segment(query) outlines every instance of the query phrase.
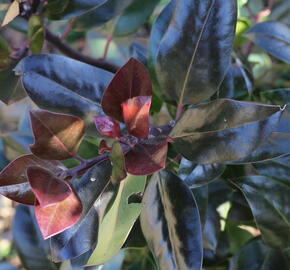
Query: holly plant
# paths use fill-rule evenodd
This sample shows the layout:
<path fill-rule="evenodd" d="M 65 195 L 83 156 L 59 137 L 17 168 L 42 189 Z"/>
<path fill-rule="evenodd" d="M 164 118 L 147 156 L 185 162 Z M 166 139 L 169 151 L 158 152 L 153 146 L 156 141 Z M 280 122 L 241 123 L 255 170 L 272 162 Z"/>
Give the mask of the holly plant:
<path fill-rule="evenodd" d="M 225 0 L 182 0 L 160 1 L 156 0 L 32 1 L 14 0 L 7 8 L 2 24 L 27 34 L 22 48 L 14 48 L 0 39 L 0 64 L 1 100 L 8 105 L 28 96 L 31 110 L 23 116 L 26 122 L 25 136 L 21 124 L 16 134 L 1 134 L 0 147 L 0 194 L 18 203 L 12 229 L 15 247 L 25 267 L 29 270 L 87 269 L 134 270 L 227 270 L 290 269 L 290 196 L 289 175 L 290 134 L 289 89 L 290 37 L 290 27 L 279 12 L 287 1 L 257 1 L 256 6 L 249 1 Z M 105 36 L 104 54 L 98 58 L 82 54 L 84 43 L 97 51 L 100 37 L 95 32 Z M 125 55 L 117 57 L 110 50 L 112 42 L 126 51 Z M 63 33 L 60 37 L 55 33 L 63 27 Z M 67 56 L 55 54 L 57 49 Z M 127 43 L 132 41 L 129 50 Z"/>

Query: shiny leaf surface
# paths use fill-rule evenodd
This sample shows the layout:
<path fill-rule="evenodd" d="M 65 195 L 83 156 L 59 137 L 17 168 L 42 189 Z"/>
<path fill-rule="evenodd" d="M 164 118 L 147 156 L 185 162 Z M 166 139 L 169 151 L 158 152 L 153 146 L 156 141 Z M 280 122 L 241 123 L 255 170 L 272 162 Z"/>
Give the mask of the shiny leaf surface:
<path fill-rule="evenodd" d="M 143 0 L 134 0 L 132 4 L 127 7 L 117 20 L 114 30 L 114 36 L 125 36 L 133 33 L 138 30 L 138 28 L 142 26 L 146 21 L 153 11 L 156 5 L 158 4 L 159 0 L 148 0 L 144 2 Z"/>
<path fill-rule="evenodd" d="M 125 156 L 125 163 L 127 172 L 134 175 L 146 175 L 151 174 L 164 168 L 165 166 L 166 159 L 168 147 L 167 139 L 165 138 L 157 139 L 159 138 L 153 138 L 146 140 L 142 141 L 134 146 Z"/>
<path fill-rule="evenodd" d="M 255 239 L 257 240 L 252 241 L 245 246 L 231 259 L 230 264 L 228 270 L 259 270 L 284 269 L 288 269 L 289 265 L 284 255 L 281 251 L 273 249 L 265 245 L 260 239 Z"/>
<path fill-rule="evenodd" d="M 280 22 L 268 21 L 270 22 L 263 22 L 255 25 L 247 32 L 247 36 L 253 40 L 256 44 L 270 54 L 274 56 L 283 61 L 290 63 L 290 25 Z"/>
<path fill-rule="evenodd" d="M 249 155 L 262 144 L 265 139 L 277 128 L 283 110 L 278 106 L 272 106 L 224 99 L 220 99 L 211 102 L 202 104 L 186 111 L 170 133 L 170 137 L 174 140 L 174 148 L 186 158 L 196 163 L 206 164 L 213 163 L 219 163 L 241 159 Z"/>
<path fill-rule="evenodd" d="M 213 181 L 222 174 L 225 168 L 225 165 L 221 164 L 209 164 L 201 165 L 195 164 L 188 160 L 184 158 L 183 158 L 180 164 L 179 171 L 179 175 L 185 182 L 190 188 L 194 188 L 202 186 L 207 184 Z"/>
<path fill-rule="evenodd" d="M 100 6 L 96 8 L 92 9 L 88 12 L 77 18 L 76 19 L 74 23 L 75 26 L 80 29 L 85 29 L 93 27 L 100 26 L 109 21 L 113 18 L 122 13 L 123 10 L 130 5 L 133 1 L 134 0 L 108 0 L 105 2 Z M 89 3 L 90 0 L 85 1 Z"/>
<path fill-rule="evenodd" d="M 51 172 L 41 167 L 35 166 L 31 166 L 27 169 L 26 173 L 33 192 L 37 200 L 41 207 L 48 206 L 62 201 L 72 194 L 72 190 L 68 183 L 64 181 L 59 179 Z"/>
<path fill-rule="evenodd" d="M 31 166 L 40 166 L 45 168 L 57 174 L 62 172 L 64 167 L 60 162 L 56 161 L 51 161 L 43 160 L 31 154 L 27 154 L 19 157 L 6 166 L 0 173 L 0 194 L 5 196 L 14 201 L 21 203 L 30 205 L 34 205 L 35 201 L 35 197 L 31 190 L 26 174 L 27 168 Z"/>
<path fill-rule="evenodd" d="M 48 54 L 46 55 L 35 55 L 27 57 L 20 61 L 15 70 L 18 75 L 22 75 L 22 83 L 27 93 L 30 97 L 39 107 L 53 111 L 73 114 L 81 117 L 86 121 L 91 123 L 93 115 L 101 114 L 102 110 L 99 104 L 104 90 L 112 78 L 112 74 L 106 71 L 75 60 L 59 55 Z M 82 76 L 78 76 L 81 72 Z"/>
<path fill-rule="evenodd" d="M 99 222 L 103 215 L 110 201 L 115 194 L 116 188 L 110 183 L 111 169 L 110 161 L 105 161 L 96 165 L 80 178 L 82 179 L 73 181 L 73 187 L 81 201 L 83 208 L 82 215 L 78 223 L 61 233 L 51 238 L 51 251 L 53 260 L 58 262 L 75 258 L 83 254 L 93 248 L 98 238 L 98 230 Z"/>
<path fill-rule="evenodd" d="M 133 98 L 139 96 L 152 96 L 152 89 L 150 77 L 149 73 L 143 64 L 137 60 L 132 57 L 124 66 L 120 68 L 110 83 L 107 89 L 106 89 L 102 98 L 102 107 L 105 113 L 110 116 L 119 121 L 124 121 L 123 116 L 122 103 L 127 101 L 128 99 Z"/>
<path fill-rule="evenodd" d="M 110 117 L 106 116 L 101 116 L 97 115 L 99 116 L 94 116 L 95 126 L 96 124 L 97 129 L 101 135 L 112 138 L 120 137 L 122 134 L 121 135 L 121 130 L 118 122 L 116 121 Z"/>
<path fill-rule="evenodd" d="M 275 248 L 286 248 L 290 246 L 290 212 L 289 208 L 290 192 L 290 186 L 286 185 L 279 181 L 263 176 L 251 176 L 240 178 L 231 182 L 240 189 L 248 202 L 258 227 L 261 231 L 264 242 Z"/>
<path fill-rule="evenodd" d="M 105 3 L 108 0 L 78 0 L 60 1 L 62 2 L 55 0 L 50 2 L 50 5 L 48 5 L 48 11 L 46 15 L 52 20 L 69 19 L 76 16 L 80 16 L 80 15 L 89 11 L 90 10 L 98 7 Z"/>
<path fill-rule="evenodd" d="M 156 54 L 157 64 L 157 77 L 161 87 L 161 93 L 167 101 L 176 104 L 193 104 L 207 99 L 216 92 L 225 75 L 230 64 L 231 52 L 235 29 L 237 5 L 236 7 L 236 0 L 224 1 L 220 0 L 214 1 L 204 1 L 180 0 L 168 5 L 173 5 L 172 16 L 161 21 L 161 31 L 157 31 L 163 35 Z"/>
<path fill-rule="evenodd" d="M 160 270 L 197 270 L 201 269 L 202 257 L 202 233 L 198 210 L 193 196 L 191 192 L 181 179 L 169 172 L 162 171 L 154 176 L 147 187 L 143 199 L 144 207 L 141 213 L 141 224 L 143 232 L 150 249 L 153 253 Z"/>
<path fill-rule="evenodd" d="M 127 128 L 129 134 L 139 138 L 145 138 L 148 136 L 149 130 L 149 113 L 151 102 L 151 96 L 136 96 L 138 97 L 133 97 L 122 103 L 123 118 Z"/>
<path fill-rule="evenodd" d="M 35 216 L 43 237 L 45 240 L 69 228 L 79 221 L 82 211 L 82 205 L 80 200 L 76 194 L 72 191 L 68 197 L 63 200 L 56 203 L 43 206 L 38 203 L 35 207 Z M 53 194 L 46 194 L 46 198 L 53 196 Z"/>
<path fill-rule="evenodd" d="M 116 255 L 121 248 L 140 213 L 142 208 L 142 203 L 133 203 L 129 204 L 128 198 L 132 193 L 143 192 L 146 184 L 146 176 L 136 176 L 128 175 L 126 179 L 120 183 L 119 189 L 116 197 L 111 207 L 101 221 L 99 228 L 97 245 L 88 262 L 87 265 L 95 265 L 102 264 Z"/>
<path fill-rule="evenodd" d="M 75 116 L 50 112 L 42 110 L 31 110 L 30 113 L 31 123 L 35 141 L 33 145 L 30 146 L 32 153 L 37 156 L 44 159 L 48 159 L 61 160 L 73 157 L 77 151 L 85 132 L 85 125 L 83 121 L 79 118 Z"/>

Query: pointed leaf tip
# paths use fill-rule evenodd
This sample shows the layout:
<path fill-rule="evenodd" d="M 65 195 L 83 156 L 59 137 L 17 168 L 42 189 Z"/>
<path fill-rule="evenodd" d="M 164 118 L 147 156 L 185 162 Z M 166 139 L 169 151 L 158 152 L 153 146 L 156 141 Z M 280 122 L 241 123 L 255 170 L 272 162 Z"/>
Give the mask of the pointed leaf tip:
<path fill-rule="evenodd" d="M 114 77 L 105 91 L 103 95 L 101 104 L 103 109 L 105 113 L 115 119 L 123 122 L 122 104 L 129 99 L 134 97 L 141 96 L 152 96 L 152 86 L 149 72 L 143 64 L 139 61 L 137 59 L 131 58 L 124 66 L 120 68 Z"/>
<path fill-rule="evenodd" d="M 30 148 L 33 154 L 41 158 L 46 159 L 62 160 L 64 159 L 71 158 L 77 151 L 81 141 L 84 135 L 85 129 L 85 125 L 83 121 L 78 117 L 66 114 L 54 113 L 49 111 L 43 110 L 31 110 L 30 113 L 32 128 L 35 140 L 34 144 L 30 146 Z"/>
<path fill-rule="evenodd" d="M 32 166 L 27 169 L 27 176 L 33 192 L 35 195 L 41 207 L 43 207 L 60 202 L 67 198 L 72 192 L 70 186 L 64 181 L 59 179 L 50 171 L 45 169 L 38 166 Z"/>
<path fill-rule="evenodd" d="M 129 134 L 133 135 L 139 138 L 145 138 L 148 136 L 149 128 L 149 113 L 151 102 L 151 96 L 138 96 L 133 98 L 132 98 L 122 103 L 123 117 L 124 120 L 128 130 Z"/>

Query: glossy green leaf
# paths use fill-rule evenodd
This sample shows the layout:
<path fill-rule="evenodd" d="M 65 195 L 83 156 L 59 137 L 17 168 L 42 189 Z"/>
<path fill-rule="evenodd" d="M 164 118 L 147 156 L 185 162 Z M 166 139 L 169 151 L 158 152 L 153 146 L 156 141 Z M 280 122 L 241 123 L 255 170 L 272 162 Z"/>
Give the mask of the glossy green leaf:
<path fill-rule="evenodd" d="M 113 35 L 116 36 L 125 36 L 133 33 L 139 29 L 146 21 L 153 11 L 155 7 L 158 3 L 161 0 L 149 0 L 145 1 L 141 0 L 134 0 L 132 4 L 127 7 L 117 20 L 114 30 Z"/>
<path fill-rule="evenodd" d="M 141 214 L 141 226 L 149 247 L 155 258 L 160 270 L 200 270 L 202 261 L 202 233 L 198 210 L 192 193 L 179 177 L 169 172 L 163 171 L 154 175 L 146 189 L 143 199 L 144 207 Z"/>
<path fill-rule="evenodd" d="M 14 244 L 16 248 L 18 254 L 25 269 L 30 270 L 37 270 L 41 269 L 50 270 L 56 270 L 58 269 L 57 265 L 51 262 L 47 248 L 48 243 L 43 240 L 37 225 L 31 208 L 23 205 L 18 205 L 16 208 L 16 213 L 13 222 L 12 231 Z"/>
<path fill-rule="evenodd" d="M 79 16 L 93 9 L 97 8 L 106 2 L 108 0 L 60 0 L 49 0 L 48 3 L 48 8 L 46 12 L 46 14 L 49 18 L 53 20 L 68 19 L 78 16 Z"/>
<path fill-rule="evenodd" d="M 270 54 L 274 56 L 283 61 L 290 63 L 290 26 L 281 22 L 267 21 L 269 22 L 263 22 L 255 25 L 247 32 L 247 36 L 257 45 L 263 49 Z"/>
<path fill-rule="evenodd" d="M 290 157 L 289 155 L 276 159 L 274 159 L 270 161 L 254 163 L 253 165 L 257 172 L 261 175 L 262 175 L 273 178 L 278 179 L 285 182 L 286 184 L 290 185 L 290 176 L 289 178 L 290 172 Z"/>
<path fill-rule="evenodd" d="M 91 10 L 85 14 L 84 15 L 80 16 L 75 20 L 74 25 L 78 28 L 84 29 L 92 27 L 100 26 L 109 21 L 118 15 L 122 13 L 122 11 L 126 9 L 133 1 L 134 0 L 108 0 L 105 2 L 100 6 Z"/>
<path fill-rule="evenodd" d="M 138 176 L 128 175 L 127 178 L 120 183 L 119 190 L 117 195 L 112 205 L 101 221 L 98 232 L 98 238 L 97 245 L 88 262 L 87 265 L 96 265 L 104 263 L 116 255 L 121 248 L 140 213 L 142 208 L 142 203 L 129 203 L 128 198 L 132 193 L 143 192 L 146 181 L 146 176 Z"/>
<path fill-rule="evenodd" d="M 222 174 L 225 168 L 226 167 L 222 164 L 209 164 L 201 165 L 195 164 L 188 160 L 184 158 L 183 158 L 180 164 L 179 171 L 179 175 L 185 182 L 190 188 L 194 188 L 202 186 L 207 184 L 213 181 Z"/>
<path fill-rule="evenodd" d="M 196 163 L 203 164 L 216 163 L 220 163 L 242 159 L 253 153 L 262 143 L 278 126 L 283 110 L 278 106 L 272 106 L 238 101 L 226 99 L 219 99 L 208 103 L 204 103 L 187 110 L 176 124 L 169 136 L 174 140 L 173 144 L 176 150 L 186 158 Z"/>
<path fill-rule="evenodd" d="M 160 91 L 163 97 L 169 102 L 176 104 L 194 104 L 207 99 L 216 92 L 225 75 L 230 64 L 231 53 L 236 21 L 236 11 L 237 9 L 236 0 L 224 1 L 220 0 L 214 1 L 207 1 L 178 0 L 169 3 L 172 16 L 163 14 L 164 20 L 157 20 L 156 23 L 162 23 L 156 26 L 158 30 L 153 34 L 159 36 L 155 41 L 160 40 L 157 51 L 152 55 L 156 55 L 156 67 L 157 77 L 161 87 Z"/>
<path fill-rule="evenodd" d="M 6 69 L 0 70 L 0 81 L 1 87 L 0 96 L 0 100 L 6 104 L 11 104 L 19 100 L 20 100 L 26 96 L 26 94 L 23 89 L 21 85 L 21 83 L 19 77 L 14 74 L 13 70 L 16 64 L 16 61 L 10 61 L 10 62 Z"/>
<path fill-rule="evenodd" d="M 19 63 L 15 69 L 16 73 L 22 76 L 22 83 L 27 93 L 34 102 L 41 108 L 64 113 L 70 113 L 81 117 L 92 124 L 92 116 L 101 113 L 100 101 L 105 88 L 112 78 L 112 73 L 66 57 L 58 55 L 47 55 L 35 55 L 25 58 Z"/>
<path fill-rule="evenodd" d="M 239 59 L 235 59 L 234 63 L 232 63 L 217 93 L 218 97 L 221 98 L 235 98 L 248 95 L 251 95 L 253 91 L 254 85 L 253 77 L 248 68 L 243 65 Z"/>
<path fill-rule="evenodd" d="M 125 160 L 123 151 L 120 143 L 116 141 L 117 142 L 114 142 L 112 146 L 112 150 L 110 152 L 110 159 L 112 163 L 113 168 L 112 169 L 112 173 L 111 180 L 114 184 L 118 183 L 125 178 L 126 178 L 127 175 L 125 167 Z"/>
<path fill-rule="evenodd" d="M 230 264 L 228 270 L 260 270 L 285 269 L 289 269 L 289 264 L 286 259 L 284 255 L 278 250 L 273 249 L 265 245 L 260 239 L 256 239 L 245 246 L 230 260 Z"/>
<path fill-rule="evenodd" d="M 290 186 L 274 179 L 262 176 L 250 176 L 248 177 L 239 178 L 231 182 L 241 190 L 247 200 L 259 229 L 261 231 L 264 242 L 273 247 L 282 249 L 289 248 L 290 244 Z"/>
<path fill-rule="evenodd" d="M 44 41 L 44 26 L 40 16 L 34 15 L 29 18 L 28 28 L 29 26 L 28 33 L 29 43 L 29 47 L 33 54 L 37 54 L 41 53 Z"/>

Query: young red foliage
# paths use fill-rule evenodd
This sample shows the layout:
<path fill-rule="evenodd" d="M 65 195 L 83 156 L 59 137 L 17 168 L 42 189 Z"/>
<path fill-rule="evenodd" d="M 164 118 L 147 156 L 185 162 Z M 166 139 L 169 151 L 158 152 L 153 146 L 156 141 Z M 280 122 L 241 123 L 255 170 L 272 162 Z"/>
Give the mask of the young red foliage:
<path fill-rule="evenodd" d="M 108 115 L 119 121 L 124 122 L 123 116 L 122 103 L 126 102 L 128 99 L 139 96 L 152 96 L 152 86 L 149 72 L 141 62 L 136 59 L 132 58 L 124 65 L 120 68 L 114 77 L 105 91 L 103 95 L 101 104 L 104 111 Z"/>
<path fill-rule="evenodd" d="M 31 154 L 27 154 L 19 157 L 10 163 L 1 171 L 0 176 L 0 194 L 1 194 L 15 201 L 23 204 L 34 205 L 35 201 L 35 197 L 31 189 L 27 179 L 26 171 L 28 167 L 33 166 L 37 166 L 44 167 L 49 170 L 55 174 L 59 174 L 63 172 L 64 166 L 58 161 L 53 161 L 43 160 Z"/>
<path fill-rule="evenodd" d="M 117 121 L 108 116 L 94 116 L 94 118 L 95 124 L 100 134 L 107 137 L 113 138 L 120 137 L 122 136 L 119 124 Z"/>
<path fill-rule="evenodd" d="M 33 166 L 28 168 L 26 173 L 33 192 L 35 195 L 37 200 L 41 207 L 43 207 L 60 202 L 67 198 L 72 192 L 72 190 L 68 183 L 64 181 L 59 179 L 51 172 L 41 167 Z"/>
<path fill-rule="evenodd" d="M 135 145 L 125 156 L 125 164 L 127 172 L 134 175 L 146 175 L 154 173 L 164 168 L 167 154 L 168 147 L 167 138 L 161 139 L 153 138 L 151 139 L 145 140 Z"/>
<path fill-rule="evenodd" d="M 129 99 L 126 101 L 122 103 L 123 117 L 125 123 L 129 134 L 139 138 L 145 138 L 148 136 L 149 128 L 149 113 L 151 102 L 151 96 L 138 96 Z"/>
<path fill-rule="evenodd" d="M 30 146 L 32 153 L 39 157 L 44 159 L 57 160 L 61 160 L 73 157 L 77 151 L 82 139 L 84 135 L 85 127 L 84 121 L 79 118 L 75 116 L 65 114 L 55 113 L 43 110 L 32 110 L 30 113 L 31 123 L 35 141 L 33 145 Z"/>
<path fill-rule="evenodd" d="M 82 210 L 82 206 L 80 200 L 74 192 L 70 192 L 72 193 L 64 200 L 54 204 L 42 207 L 41 205 L 35 205 L 35 216 L 43 236 L 45 240 L 46 239 L 63 231 L 67 229 L 77 223 L 81 216 Z"/>

